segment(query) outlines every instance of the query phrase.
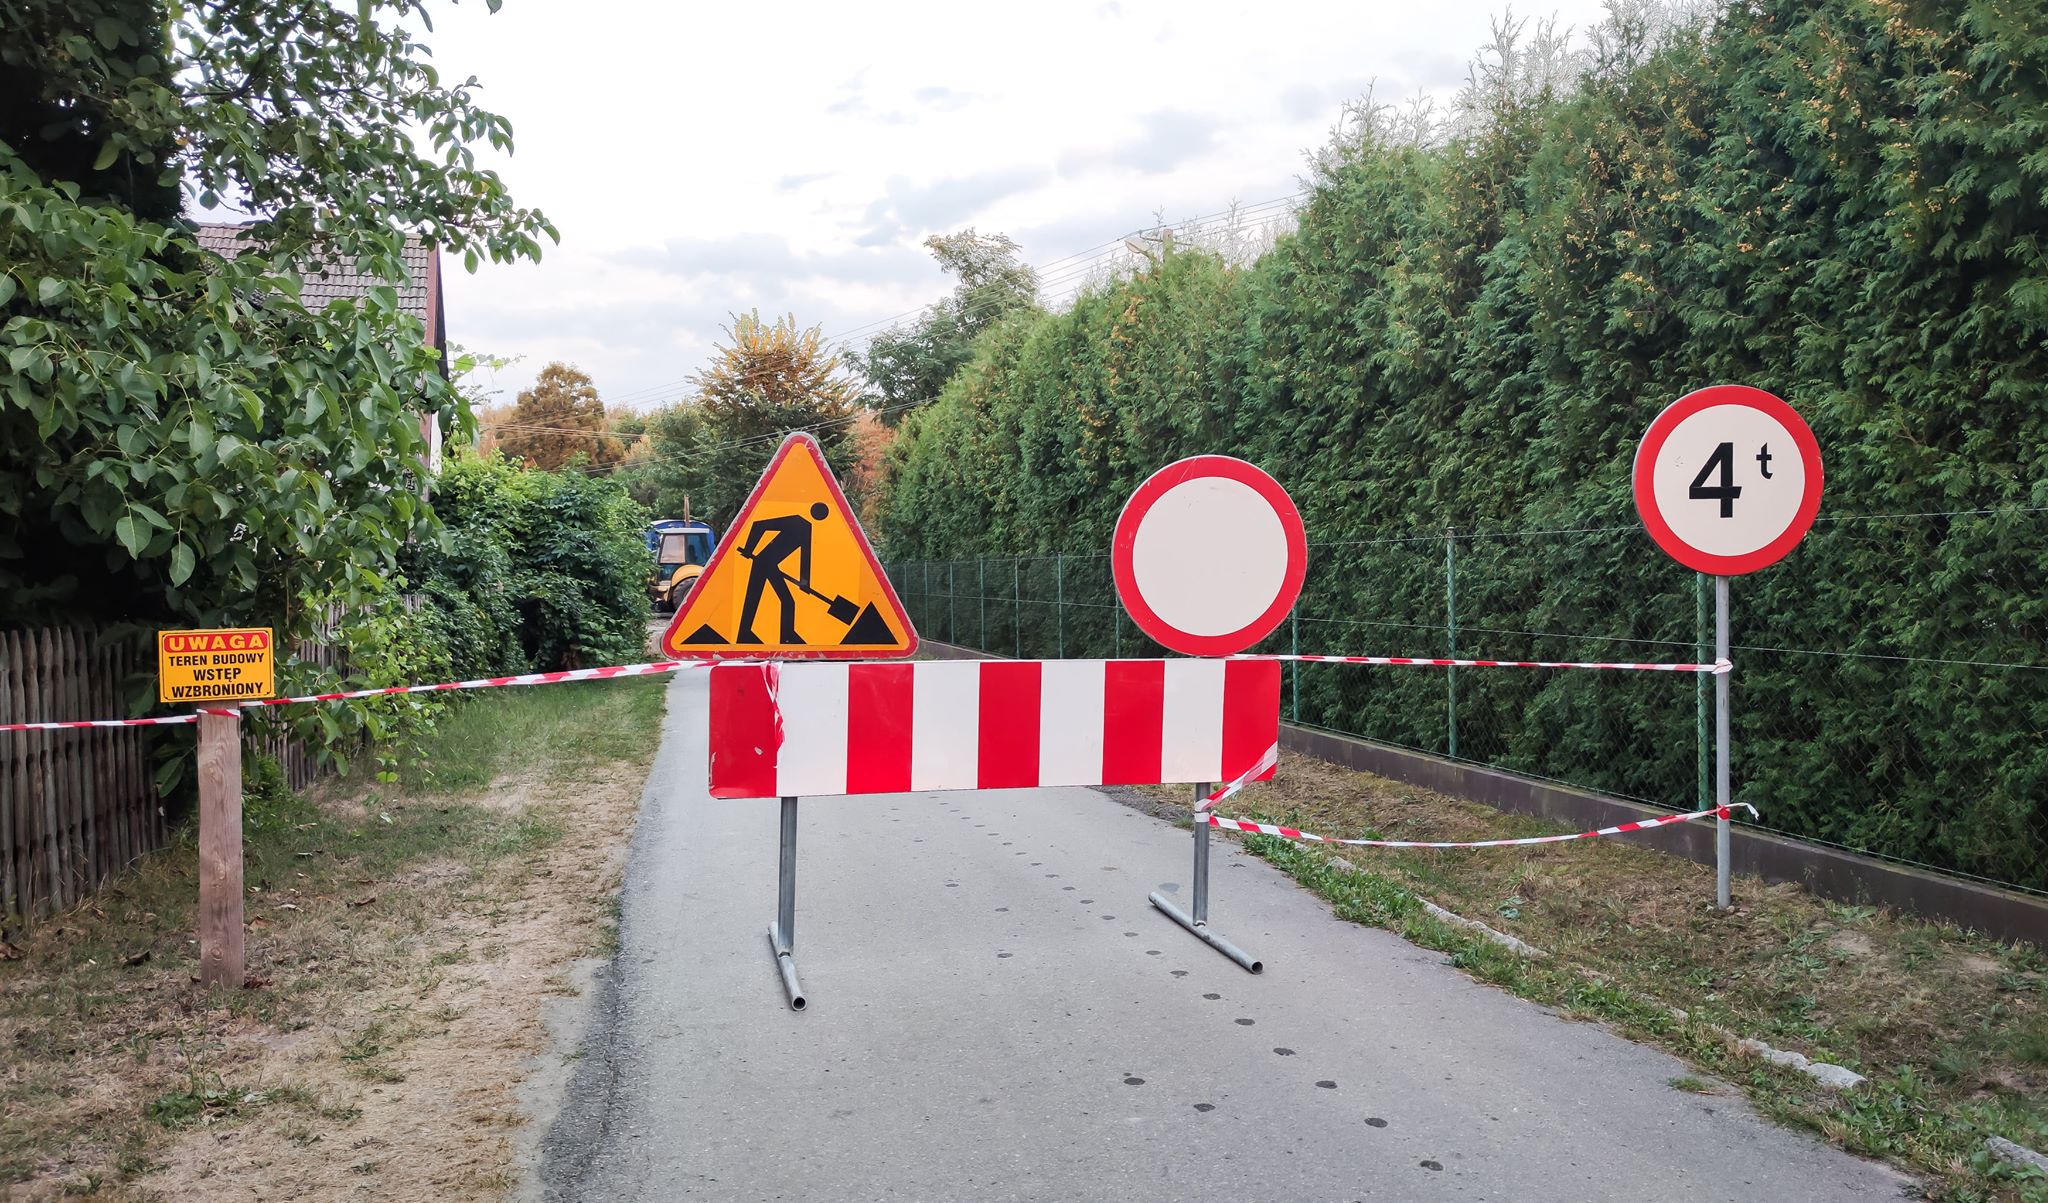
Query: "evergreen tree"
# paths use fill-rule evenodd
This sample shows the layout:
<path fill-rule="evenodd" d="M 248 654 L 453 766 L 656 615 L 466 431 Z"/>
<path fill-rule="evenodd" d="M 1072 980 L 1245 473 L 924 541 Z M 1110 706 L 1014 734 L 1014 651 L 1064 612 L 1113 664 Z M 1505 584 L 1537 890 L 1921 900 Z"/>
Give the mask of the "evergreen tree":
<path fill-rule="evenodd" d="M 707 516 L 704 487 L 705 449 L 708 443 L 707 420 L 701 407 L 694 402 L 686 402 L 655 411 L 644 419 L 644 436 L 616 475 L 635 499 L 648 506 L 657 517 Z"/>
<path fill-rule="evenodd" d="M 1694 658 L 1699 581 L 1649 543 L 1631 504 L 1628 465 L 1641 434 L 1663 405 L 1709 382 L 1751 382 L 1789 400 L 1813 425 L 1828 465 L 1822 521 L 1787 561 L 1737 582 L 1736 768 L 1741 790 L 1777 829 L 2040 889 L 2048 884 L 2048 676 L 2039 667 L 2048 628 L 2048 247 L 2048 17 L 1991 3 L 1873 7 L 1858 0 L 1761 0 L 1721 11 L 1710 24 L 1661 23 L 1643 4 L 1620 5 L 1585 55 L 1568 54 L 1551 31 L 1502 34 L 1446 120 L 1422 127 L 1366 105 L 1321 156 L 1296 230 L 1245 271 L 1203 253 L 1169 252 L 1141 274 L 1085 293 L 1066 312 L 996 325 L 933 402 L 905 419 L 889 456 L 877 532 L 896 558 L 1067 552 L 1066 597 L 1114 600 L 1093 570 L 1123 500 L 1146 474 L 1181 455 L 1227 450 L 1273 471 L 1300 503 L 1312 539 L 1310 580 L 1298 613 L 1302 651 L 1447 651 L 1446 546 L 1455 552 L 1459 652 L 1506 659 Z M 1644 674 L 1459 674 L 1459 755 L 1615 793 L 1689 805 L 1698 779 L 1695 695 Z M 1412 747 L 1448 750 L 1443 679 L 1312 670 L 1299 677 L 1301 720 Z M 1111 651 L 1109 612 L 1078 606 L 1063 627 L 1068 654 Z M 1052 607 L 1021 606 L 1027 650 Z"/>

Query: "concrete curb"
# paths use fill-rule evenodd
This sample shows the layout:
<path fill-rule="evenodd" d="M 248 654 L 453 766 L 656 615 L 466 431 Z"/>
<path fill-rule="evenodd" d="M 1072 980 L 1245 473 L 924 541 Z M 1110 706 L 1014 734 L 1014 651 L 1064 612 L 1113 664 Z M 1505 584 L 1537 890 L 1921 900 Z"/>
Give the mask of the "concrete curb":
<path fill-rule="evenodd" d="M 1740 822 L 1731 831 L 1733 868 L 1738 877 L 1797 883 L 1816 896 L 1849 903 L 1884 905 L 1900 912 L 1969 929 L 1999 940 L 2041 945 L 2041 932 L 2048 929 L 2048 899 L 1777 835 Z M 1282 722 L 1281 748 L 1510 812 L 1540 816 L 1581 829 L 1614 825 L 1670 813 L 1653 807 L 1478 765 L 1377 743 L 1354 736 Z M 1715 825 L 1699 823 L 1666 826 L 1611 838 L 1712 865 Z"/>
<path fill-rule="evenodd" d="M 2048 1156 L 2001 1137 L 1993 1136 L 1986 1141 L 1988 1151 L 1999 1160 L 2024 1168 L 2032 1168 L 2048 1175 Z"/>
<path fill-rule="evenodd" d="M 1875 904 L 1934 921 L 1950 923 L 2004 941 L 2042 945 L 2041 931 L 2048 930 L 2048 896 L 2031 895 L 1774 834 L 1739 822 L 1730 831 L 1734 873 L 1768 882 L 1795 882 L 1816 896 L 1854 904 Z M 1281 748 L 1506 811 L 1543 817 L 1580 829 L 1603 827 L 1665 815 L 1668 811 L 1563 785 L 1313 727 L 1282 722 Z M 1714 824 L 1700 823 L 1665 826 L 1611 838 L 1713 865 Z M 923 653 L 937 659 L 1001 659 L 1006 657 L 925 639 Z"/>
<path fill-rule="evenodd" d="M 1704 1028 L 1738 1048 L 1769 1063 L 1798 1070 L 1828 1089 L 1839 1091 L 1856 1089 L 1867 1081 L 1866 1077 L 1839 1065 L 1816 1061 L 1796 1052 L 1777 1049 L 1757 1039 L 1741 1037 L 1722 1026 L 1702 1023 Z M 1478 921 L 1466 918 L 1417 895 L 1417 900 L 1427 914 L 1447 924 L 1475 931 L 1485 938 L 1522 956 L 1534 959 L 1548 956 L 1546 951 Z M 1357 874 L 1364 872 L 1343 856 L 1328 855 L 1325 863 L 1344 872 Z M 2048 1172 L 2048 1159 L 2010 1142 L 2003 1142 L 2019 1153 L 2041 1159 L 2037 1162 L 2023 1159 L 2018 1164 L 2039 1165 Z M 1692 1022 L 1690 1013 L 1672 1006 L 1668 1012 L 1680 1023 Z M 1608 980 L 1604 975 L 1581 969 L 1583 973 L 1602 981 Z M 2006 1153 L 1994 1147 L 1993 1152 L 2005 1158 Z"/>
<path fill-rule="evenodd" d="M 1838 1091 L 1853 1089 L 1863 1084 L 1868 1079 L 1839 1065 L 1813 1061 L 1799 1053 L 1775 1049 L 1759 1040 L 1744 1038 L 1736 1042 L 1738 1048 L 1749 1052 L 1772 1064 L 1796 1069 L 1808 1075 L 1825 1087 Z"/>
<path fill-rule="evenodd" d="M 1475 931 L 1487 939 L 1524 957 L 1541 958 L 1548 955 L 1545 951 L 1478 921 L 1463 917 L 1417 895 L 1417 900 L 1428 914 L 1445 923 Z M 1331 866 L 1350 873 L 1360 873 L 1359 868 L 1342 856 L 1331 855 L 1326 860 Z"/>

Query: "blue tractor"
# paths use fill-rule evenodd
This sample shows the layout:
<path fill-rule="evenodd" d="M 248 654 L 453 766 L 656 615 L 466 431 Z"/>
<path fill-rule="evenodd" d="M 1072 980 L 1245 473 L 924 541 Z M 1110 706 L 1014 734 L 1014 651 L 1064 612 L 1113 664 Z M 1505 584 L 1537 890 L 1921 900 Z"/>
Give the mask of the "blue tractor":
<path fill-rule="evenodd" d="M 658 613 L 673 613 L 708 563 L 716 542 L 714 529 L 708 522 L 691 519 L 660 519 L 650 524 L 646 533 L 649 550 L 654 560 L 654 569 L 649 582 L 649 601 Z"/>

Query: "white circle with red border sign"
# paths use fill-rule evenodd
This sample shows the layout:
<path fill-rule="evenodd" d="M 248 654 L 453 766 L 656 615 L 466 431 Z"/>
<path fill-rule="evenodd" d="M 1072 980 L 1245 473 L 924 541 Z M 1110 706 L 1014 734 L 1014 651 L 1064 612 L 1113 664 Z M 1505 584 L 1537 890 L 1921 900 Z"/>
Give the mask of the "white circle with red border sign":
<path fill-rule="evenodd" d="M 1810 529 L 1820 505 L 1824 474 L 1817 442 L 1808 424 L 1786 403 L 1764 390 L 1738 385 L 1718 385 L 1696 390 L 1673 403 L 1653 421 L 1639 446 L 1633 468 L 1634 501 L 1648 531 L 1661 548 L 1685 566 L 1714 575 L 1741 575 L 1768 566 L 1786 555 Z"/>
<path fill-rule="evenodd" d="M 1306 539 L 1300 515 L 1286 491 L 1269 475 L 1250 463 L 1228 456 L 1202 454 L 1162 467 L 1135 490 L 1118 519 L 1112 546 L 1112 569 L 1120 599 L 1137 626 L 1160 645 L 1196 657 L 1230 655 L 1258 642 L 1278 626 L 1298 597 L 1306 568 Z"/>

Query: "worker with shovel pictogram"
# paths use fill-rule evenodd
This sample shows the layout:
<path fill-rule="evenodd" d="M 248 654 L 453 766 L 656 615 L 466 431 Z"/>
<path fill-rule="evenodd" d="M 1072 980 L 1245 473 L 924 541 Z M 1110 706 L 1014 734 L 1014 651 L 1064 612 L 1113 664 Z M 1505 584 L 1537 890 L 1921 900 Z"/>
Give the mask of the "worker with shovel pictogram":
<path fill-rule="evenodd" d="M 698 580 L 682 600 L 661 644 L 667 654 L 678 657 L 743 658 L 883 658 L 913 654 L 917 643 L 915 631 L 811 435 L 789 435 L 734 518 Z M 771 593 L 781 609 L 772 617 L 760 613 Z M 758 630 L 764 617 L 774 622 L 778 638 Z"/>
<path fill-rule="evenodd" d="M 807 642 L 797 631 L 794 620 L 794 598 L 790 584 L 826 604 L 828 612 L 839 622 L 853 624 L 860 609 L 843 597 L 828 597 L 814 589 L 810 582 L 813 523 L 830 517 L 830 507 L 819 501 L 809 508 L 810 518 L 793 515 L 756 521 L 748 532 L 745 544 L 737 549 L 739 555 L 749 561 L 750 569 L 735 643 L 759 645 L 763 642 L 752 628 L 765 590 L 773 590 L 780 604 L 780 643 L 799 646 Z M 782 567 L 792 555 L 798 558 L 797 573 L 792 578 Z M 762 536 L 771 534 L 763 546 Z"/>

